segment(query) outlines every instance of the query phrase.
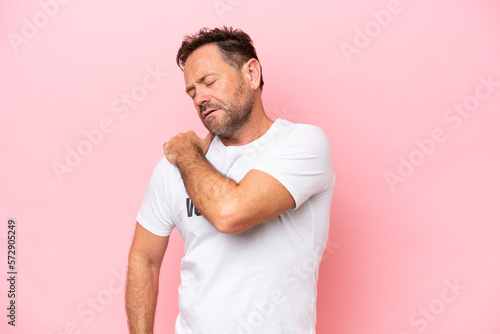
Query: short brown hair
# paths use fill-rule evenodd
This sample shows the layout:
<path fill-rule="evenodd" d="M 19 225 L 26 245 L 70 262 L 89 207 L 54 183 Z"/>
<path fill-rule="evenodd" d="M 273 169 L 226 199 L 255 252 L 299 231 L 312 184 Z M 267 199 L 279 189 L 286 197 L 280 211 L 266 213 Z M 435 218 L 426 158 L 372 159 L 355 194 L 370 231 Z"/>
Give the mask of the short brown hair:
<path fill-rule="evenodd" d="M 178 66 L 183 70 L 188 57 L 197 49 L 205 45 L 213 43 L 217 45 L 223 57 L 231 67 L 239 70 L 245 62 L 253 58 L 259 61 L 252 41 L 248 34 L 239 29 L 224 26 L 221 28 L 215 28 L 213 29 L 203 28 L 195 34 L 185 36 L 181 46 L 178 51 L 176 61 Z M 259 88 L 262 91 L 264 83 L 262 75 L 262 66 L 261 69 L 261 79 Z"/>

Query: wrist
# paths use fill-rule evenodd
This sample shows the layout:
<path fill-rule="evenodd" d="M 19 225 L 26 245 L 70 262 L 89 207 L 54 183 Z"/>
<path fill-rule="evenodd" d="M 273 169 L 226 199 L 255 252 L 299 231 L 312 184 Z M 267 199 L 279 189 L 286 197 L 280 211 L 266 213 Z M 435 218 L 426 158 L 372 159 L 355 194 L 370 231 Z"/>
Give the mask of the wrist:
<path fill-rule="evenodd" d="M 193 146 L 192 148 L 184 150 L 177 155 L 175 162 L 176 167 L 177 167 L 182 171 L 189 169 L 191 165 L 196 164 L 200 162 L 200 159 L 204 159 L 205 158 L 203 152 L 201 148 L 197 146 Z"/>

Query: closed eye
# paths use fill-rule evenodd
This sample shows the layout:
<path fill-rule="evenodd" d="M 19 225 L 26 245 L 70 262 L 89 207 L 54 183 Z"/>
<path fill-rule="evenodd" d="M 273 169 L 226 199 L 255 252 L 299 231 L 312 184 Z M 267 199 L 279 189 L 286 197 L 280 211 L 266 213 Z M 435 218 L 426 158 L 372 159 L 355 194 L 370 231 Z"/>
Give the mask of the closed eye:
<path fill-rule="evenodd" d="M 208 81 L 207 77 L 211 76 L 212 77 L 215 75 L 213 74 L 207 74 L 205 75 L 196 81 L 198 84 L 202 83 L 207 87 L 212 85 L 217 81 L 217 77 L 215 78 L 209 78 L 213 80 L 212 81 Z M 190 97 L 192 99 L 194 99 L 196 95 L 196 90 L 194 86 L 195 85 L 191 85 L 187 87 L 186 92 Z"/>

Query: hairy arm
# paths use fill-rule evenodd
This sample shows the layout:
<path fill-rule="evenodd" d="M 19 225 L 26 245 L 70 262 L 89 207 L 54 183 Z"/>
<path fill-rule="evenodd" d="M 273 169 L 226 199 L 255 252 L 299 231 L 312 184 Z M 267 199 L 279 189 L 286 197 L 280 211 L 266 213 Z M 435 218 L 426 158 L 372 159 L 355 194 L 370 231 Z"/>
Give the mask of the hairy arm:
<path fill-rule="evenodd" d="M 223 233 L 240 233 L 256 225 L 274 217 L 295 206 L 294 199 L 285 187 L 273 177 L 266 173 L 256 170 L 252 170 L 238 183 L 217 171 L 205 157 L 212 138 L 210 135 L 203 139 L 198 138 L 192 131 L 172 137 L 164 146 L 165 155 L 170 162 L 177 166 L 180 171 L 186 189 L 194 204 L 207 220 Z"/>
<path fill-rule="evenodd" d="M 154 320 L 158 291 L 159 274 L 161 265 L 168 243 L 169 237 L 159 237 L 149 232 L 138 223 L 136 223 L 136 230 L 132 246 L 129 255 L 127 280 L 126 291 L 126 307 L 128 320 L 129 330 L 131 334 L 153 334 Z"/>

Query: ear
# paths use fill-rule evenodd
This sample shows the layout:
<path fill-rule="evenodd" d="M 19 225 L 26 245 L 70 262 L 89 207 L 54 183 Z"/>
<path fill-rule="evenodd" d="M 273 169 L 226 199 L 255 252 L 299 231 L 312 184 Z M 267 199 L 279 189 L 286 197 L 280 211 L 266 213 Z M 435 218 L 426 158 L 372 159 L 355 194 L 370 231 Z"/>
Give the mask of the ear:
<path fill-rule="evenodd" d="M 247 62 L 242 68 L 243 74 L 249 81 L 251 85 L 251 88 L 255 90 L 259 89 L 261 78 L 261 68 L 260 64 L 258 60 L 254 58 L 249 59 Z"/>

